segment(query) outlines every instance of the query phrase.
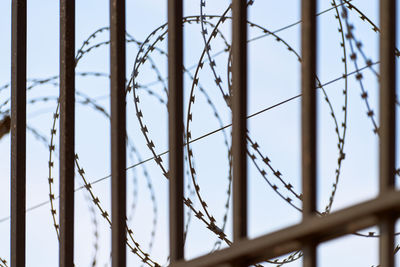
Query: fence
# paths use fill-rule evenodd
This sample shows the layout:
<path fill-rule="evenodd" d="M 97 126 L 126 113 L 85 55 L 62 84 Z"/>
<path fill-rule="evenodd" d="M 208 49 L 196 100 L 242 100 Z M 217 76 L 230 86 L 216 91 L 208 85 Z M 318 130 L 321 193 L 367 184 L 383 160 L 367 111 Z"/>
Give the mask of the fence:
<path fill-rule="evenodd" d="M 233 134 L 232 138 L 234 174 L 233 183 L 233 230 L 234 242 L 232 246 L 189 261 L 184 261 L 183 183 L 183 59 L 182 0 L 168 0 L 169 36 L 168 40 L 169 104 L 169 134 L 170 164 L 168 173 L 170 205 L 170 266 L 246 266 L 296 250 L 302 250 L 304 254 L 303 265 L 309 267 L 316 266 L 316 246 L 322 242 L 374 225 L 380 225 L 380 263 L 382 267 L 394 267 L 394 225 L 400 210 L 400 195 L 394 188 L 395 162 L 395 112 L 396 70 L 395 63 L 396 19 L 396 0 L 380 0 L 380 126 L 378 130 L 380 135 L 380 153 L 379 157 L 380 175 L 380 193 L 377 198 L 322 217 L 316 215 L 316 168 L 318 160 L 316 150 L 316 0 L 301 0 L 302 18 L 301 45 L 302 49 L 301 71 L 302 83 L 302 155 L 303 219 L 300 224 L 251 240 L 247 238 L 247 158 L 246 154 L 247 66 L 247 33 L 247 1 L 233 0 L 232 46 L 233 52 L 233 86 L 231 103 L 233 110 Z M 60 267 L 73 266 L 74 232 L 74 153 L 75 57 L 75 2 L 71 0 L 60 0 L 60 186 Z M 11 166 L 11 267 L 25 266 L 25 225 L 26 107 L 26 0 L 12 0 L 12 41 Z M 125 0 L 110 0 L 111 66 L 111 145 L 112 191 L 112 266 L 126 267 L 126 191 L 126 158 L 125 123 Z"/>

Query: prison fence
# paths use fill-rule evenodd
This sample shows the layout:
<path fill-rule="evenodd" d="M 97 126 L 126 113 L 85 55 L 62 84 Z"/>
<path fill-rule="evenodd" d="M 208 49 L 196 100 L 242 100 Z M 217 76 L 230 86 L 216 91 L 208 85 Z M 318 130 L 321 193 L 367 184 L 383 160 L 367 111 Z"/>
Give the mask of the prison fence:
<path fill-rule="evenodd" d="M 400 210 L 400 193 L 395 190 L 395 102 L 396 80 L 395 52 L 396 30 L 396 0 L 380 0 L 380 97 L 379 194 L 376 198 L 324 216 L 316 215 L 316 168 L 318 160 L 316 142 L 316 49 L 316 0 L 301 0 L 301 77 L 302 99 L 301 111 L 302 129 L 302 184 L 303 218 L 299 224 L 250 240 L 247 235 L 247 158 L 246 154 L 247 66 L 247 39 L 247 2 L 243 0 L 232 0 L 232 26 L 233 86 L 231 99 L 233 132 L 232 136 L 233 156 L 233 245 L 213 253 L 186 261 L 184 257 L 184 239 L 183 138 L 183 30 L 182 19 L 183 7 L 182 0 L 168 0 L 168 23 L 169 149 L 169 204 L 170 266 L 182 267 L 229 266 L 249 266 L 297 250 L 303 250 L 303 266 L 310 267 L 317 266 L 316 251 L 318 244 L 377 224 L 380 229 L 379 245 L 380 267 L 394 267 L 394 226 Z M 26 194 L 26 89 L 27 5 L 26 0 L 12 0 L 11 156 L 11 267 L 25 266 L 26 238 L 25 224 Z M 74 255 L 74 185 L 75 57 L 75 0 L 60 0 L 60 231 L 59 266 L 72 267 Z M 126 173 L 126 160 L 125 59 L 125 0 L 110 0 L 111 108 L 112 233 L 112 267 L 126 267 Z"/>

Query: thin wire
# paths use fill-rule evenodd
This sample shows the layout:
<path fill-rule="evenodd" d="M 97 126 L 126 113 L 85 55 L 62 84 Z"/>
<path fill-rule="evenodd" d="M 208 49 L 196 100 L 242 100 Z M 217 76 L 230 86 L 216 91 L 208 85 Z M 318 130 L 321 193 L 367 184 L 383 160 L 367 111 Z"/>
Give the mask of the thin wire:
<path fill-rule="evenodd" d="M 268 36 L 272 34 L 276 34 L 277 33 L 293 27 L 301 23 L 302 21 L 300 20 L 285 26 L 269 33 L 263 34 L 261 35 L 248 40 L 247 43 L 257 40 Z M 319 16 L 332 10 L 343 5 L 352 1 L 353 0 L 349 0 L 347 1 L 343 1 L 345 2 L 331 7 L 316 14 L 316 16 Z M 219 51 L 212 55 L 212 59 L 226 52 L 225 48 L 224 50 Z M 150 83 L 143 85 L 147 87 L 148 87 L 156 84 L 160 82 L 160 80 L 155 80 L 157 81 L 149 82 Z M 191 70 L 197 67 L 199 65 L 195 64 L 187 68 L 187 70 Z M 163 79 L 168 79 L 168 76 Z"/>
<path fill-rule="evenodd" d="M 272 34 L 276 34 L 277 33 L 295 26 L 301 23 L 303 21 L 301 20 L 298 21 L 293 23 L 278 29 L 269 33 L 263 34 L 261 35 L 248 40 L 248 42 L 251 42 L 262 38 L 268 36 Z M 353 1 L 351 0 L 347 1 L 343 1 L 345 2 L 331 7 L 316 14 L 316 17 L 328 12 L 349 2 Z"/>
<path fill-rule="evenodd" d="M 302 93 L 282 101 L 252 114 L 247 116 L 246 118 L 249 119 L 284 104 L 294 100 L 302 96 Z M 232 126 L 232 124 L 227 124 L 227 125 L 207 133 L 192 140 L 188 143 L 190 144 L 197 141 L 221 131 Z M 148 158 L 147 159 L 132 165 L 126 168 L 125 171 L 136 167 L 169 153 L 169 151 L 167 150 L 155 156 Z M 357 73 L 357 70 L 349 73 L 345 76 L 343 75 L 327 82 L 316 88 L 320 88 L 338 81 L 346 77 L 348 77 Z M 28 212 L 34 210 L 43 206 L 51 202 L 49 201 L 44 201 L 29 208 L 25 210 Z M 96 184 L 105 180 L 109 179 L 112 175 L 108 175 L 101 178 L 97 179 L 90 183 L 91 185 Z M 10 216 L 0 219 L 0 223 L 10 220 Z M 86 186 L 80 186 L 75 189 L 74 192 L 82 190 Z M 368 65 L 359 69 L 358 72 L 362 71 L 370 67 Z M 378 61 L 371 64 L 371 66 L 379 64 L 379 61 Z M 60 199 L 58 195 L 55 200 Z M 185 142 L 184 146 L 187 144 Z"/>

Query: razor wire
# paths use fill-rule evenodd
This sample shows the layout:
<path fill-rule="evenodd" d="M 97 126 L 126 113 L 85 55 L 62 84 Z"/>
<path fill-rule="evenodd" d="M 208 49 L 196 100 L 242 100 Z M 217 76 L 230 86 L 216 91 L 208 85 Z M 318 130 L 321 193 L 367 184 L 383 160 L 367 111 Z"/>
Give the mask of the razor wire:
<path fill-rule="evenodd" d="M 229 246 L 233 244 L 225 232 L 230 206 L 232 179 L 232 160 L 229 125 L 225 125 L 220 114 L 222 109 L 231 111 L 230 99 L 232 91 L 232 66 L 231 45 L 220 26 L 232 20 L 229 14 L 230 6 L 220 15 L 210 15 L 206 13 L 207 0 L 199 0 L 200 15 L 187 16 L 183 18 L 183 26 L 193 24 L 199 25 L 199 32 L 203 41 L 203 49 L 196 65 L 184 69 L 185 75 L 191 82 L 187 104 L 187 110 L 185 128 L 185 154 L 187 190 L 184 202 L 187 212 L 185 228 L 186 239 L 192 215 L 217 237 L 211 252 L 220 249 L 222 242 Z M 151 136 L 153 131 L 146 121 L 145 103 L 141 102 L 143 95 L 153 98 L 163 106 L 167 113 L 167 100 L 168 96 L 167 81 L 168 77 L 164 77 L 156 59 L 160 56 L 167 60 L 169 55 L 162 48 L 168 33 L 167 24 L 163 24 L 150 33 L 142 43 L 126 32 L 127 43 L 137 45 L 138 51 L 133 62 L 132 75 L 127 79 L 126 94 L 132 96 L 137 121 L 147 147 L 152 156 L 145 160 L 128 133 L 125 136 L 131 161 L 137 163 L 126 169 L 132 169 L 133 196 L 126 227 L 128 235 L 127 246 L 147 266 L 162 266 L 150 255 L 156 238 L 158 209 L 153 181 L 144 163 L 154 160 L 164 178 L 169 179 L 169 174 L 162 157 L 169 151 L 159 152 L 158 144 Z M 339 44 L 342 50 L 343 75 L 337 79 L 323 84 L 317 76 L 317 90 L 321 90 L 325 102 L 328 107 L 337 139 L 337 163 L 329 199 L 324 210 L 317 213 L 322 217 L 330 213 L 339 184 L 342 166 L 346 154 L 344 149 L 348 124 L 348 77 L 354 75 L 361 91 L 361 98 L 365 105 L 367 118 L 371 121 L 374 133 L 379 137 L 379 129 L 366 86 L 363 80 L 363 71 L 368 70 L 379 80 L 379 74 L 373 67 L 380 63 L 370 59 L 363 48 L 361 38 L 357 37 L 355 28 L 348 15 L 350 11 L 359 15 L 361 21 L 371 26 L 373 31 L 380 34 L 379 28 L 350 1 L 332 1 L 332 7 L 316 15 L 320 15 L 332 11 L 338 24 Z M 219 132 L 222 136 L 228 163 L 226 178 L 227 184 L 222 221 L 217 220 L 208 202 L 201 192 L 201 186 L 195 161 L 196 155 L 192 145 L 196 141 Z M 247 136 L 248 148 L 248 156 L 260 176 L 275 193 L 292 208 L 301 212 L 302 195 L 300 190 L 295 188 L 286 176 L 272 164 L 273 155 L 268 155 L 249 132 Z M 57 157 L 56 150 L 57 121 L 59 117 L 59 100 L 57 96 L 29 97 L 27 105 L 38 105 L 51 102 L 56 105 L 49 138 L 33 126 L 27 125 L 28 131 L 49 149 L 48 170 L 49 201 L 33 207 L 29 210 L 39 208 L 50 202 L 50 210 L 56 235 L 59 239 L 59 226 L 57 220 L 57 210 L 54 203 L 57 198 L 53 186 L 56 176 L 54 170 L 54 158 Z M 98 225 L 98 217 L 103 219 L 111 226 L 111 218 L 91 185 L 109 178 L 108 176 L 89 182 L 77 151 L 75 159 L 77 173 L 81 178 L 81 185 L 76 191 L 84 189 L 92 222 L 94 240 L 92 266 L 98 266 L 98 237 L 101 232 Z M 148 244 L 144 245 L 135 238 L 135 231 L 140 231 L 129 226 L 138 204 L 138 174 L 135 170 L 138 166 L 142 167 L 152 207 L 152 228 Z M 204 98 L 218 125 L 218 129 L 198 138 L 192 136 L 192 125 L 196 115 L 194 111 L 195 101 L 198 97 Z M 290 44 L 277 34 L 299 23 L 298 22 L 278 30 L 272 31 L 248 20 L 248 27 L 259 32 L 259 37 L 247 40 L 252 42 L 265 37 L 274 38 L 277 43 L 285 48 L 300 63 L 302 58 Z M 91 34 L 83 43 L 76 56 L 76 65 L 87 55 L 98 49 L 109 45 L 109 40 L 96 42 L 99 35 L 107 33 L 110 28 L 104 27 Z M 342 115 L 340 121 L 334 110 L 333 105 L 324 86 L 340 80 L 344 80 Z M 110 119 L 107 109 L 96 101 L 96 98 L 77 90 L 76 94 L 78 103 L 104 115 L 106 119 Z M 206 65 L 210 70 L 214 85 L 226 106 L 217 105 L 209 94 L 207 86 L 202 85 L 201 74 L 205 71 Z M 10 128 L 10 111 L 9 106 L 10 98 L 5 97 L 0 104 L 0 138 L 6 135 Z M 28 79 L 27 91 L 36 90 L 45 84 L 58 88 L 58 75 L 43 79 Z M 280 266 L 301 258 L 301 251 L 297 251 L 284 258 L 277 258 L 262 263 Z M 147 63 L 158 79 L 152 83 L 140 83 L 142 70 Z M 215 58 L 224 52 L 228 54 L 226 64 L 226 79 L 221 75 Z M 78 72 L 77 76 L 86 77 L 109 78 L 108 74 L 97 72 Z M 247 117 L 249 118 L 302 96 L 298 95 Z M 379 233 L 371 232 L 366 233 L 358 232 L 354 235 L 365 237 L 379 237 Z M 222 51 L 212 54 L 214 43 L 225 46 Z M 10 85 L 0 86 L 0 93 L 9 91 Z M 361 55 L 365 67 L 360 68 L 357 55 Z M 353 63 L 355 71 L 349 72 L 349 60 Z M 7 266 L 6 261 L 0 257 L 0 266 Z M 152 88 L 156 84 L 161 84 L 161 91 Z M 252 8 L 254 1 L 248 1 L 248 8 Z M 400 248 L 398 244 L 394 252 L 397 253 Z M 400 53 L 397 49 L 395 56 L 399 57 Z M 400 176 L 400 167 L 395 174 Z M 8 217 L 0 220 L 0 222 L 7 221 Z"/>

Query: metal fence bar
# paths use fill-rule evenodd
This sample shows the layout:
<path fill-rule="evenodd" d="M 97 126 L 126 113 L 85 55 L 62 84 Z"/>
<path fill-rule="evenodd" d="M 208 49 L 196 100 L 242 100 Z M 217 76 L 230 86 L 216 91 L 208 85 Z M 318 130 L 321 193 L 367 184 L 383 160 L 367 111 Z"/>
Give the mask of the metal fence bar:
<path fill-rule="evenodd" d="M 59 258 L 61 267 L 74 267 L 74 254 L 74 180 L 75 152 L 74 148 L 75 144 L 75 53 L 75 0 L 61 0 L 60 3 L 60 205 L 60 247 Z"/>
<path fill-rule="evenodd" d="M 233 161 L 233 236 L 234 242 L 247 237 L 247 142 L 246 138 L 247 132 L 246 118 L 247 108 L 247 21 L 247 1 L 237 0 L 232 0 L 232 14 L 233 18 L 232 23 L 232 68 L 233 86 L 231 99 L 232 109 L 232 139 Z"/>
<path fill-rule="evenodd" d="M 301 7 L 302 22 L 301 33 L 301 50 L 302 56 L 301 73 L 302 103 L 301 101 L 302 115 L 302 179 L 303 201 L 303 223 L 309 223 L 309 219 L 315 216 L 316 206 L 316 168 L 317 164 L 316 149 L 316 15 L 316 0 L 301 0 Z M 312 267 L 316 266 L 316 246 L 312 240 L 308 240 L 303 249 L 304 257 L 303 262 L 303 266 L 308 267 Z"/>
<path fill-rule="evenodd" d="M 126 174 L 125 170 L 126 166 L 126 110 L 125 87 L 126 64 L 125 31 L 125 0 L 110 0 L 110 54 L 111 58 L 110 62 L 111 80 L 111 169 L 112 179 L 111 183 L 112 205 L 112 267 L 126 267 Z"/>
<path fill-rule="evenodd" d="M 250 240 L 243 240 L 233 244 L 232 246 L 198 258 L 185 262 L 179 262 L 173 267 L 183 267 L 187 266 L 194 267 L 207 267 L 218 266 L 224 263 L 233 263 L 240 259 L 245 258 L 248 264 L 252 264 L 283 255 L 302 248 L 305 241 L 312 239 L 316 242 L 321 242 L 331 240 L 377 224 L 381 216 L 388 212 L 393 212 L 396 217 L 400 215 L 400 192 L 389 192 L 382 197 L 359 204 L 353 206 L 330 214 L 323 217 L 314 217 L 309 219 L 308 223 L 303 223 L 293 226 Z"/>
<path fill-rule="evenodd" d="M 27 15 L 26 4 L 26 0 L 12 0 L 12 40 L 11 47 L 12 51 L 11 60 L 11 267 L 21 267 L 25 266 L 25 250 L 26 228 L 25 210 L 26 208 L 26 53 Z"/>
<path fill-rule="evenodd" d="M 169 121 L 169 192 L 169 214 L 170 262 L 173 263 L 184 258 L 184 220 L 183 199 L 184 195 L 183 172 L 183 24 L 182 20 L 183 12 L 183 0 L 168 0 L 168 73 L 169 79 L 168 83 L 169 93 L 168 101 Z"/>
<path fill-rule="evenodd" d="M 380 0 L 380 24 L 381 28 L 380 43 L 380 57 L 381 61 L 380 68 L 380 126 L 379 130 L 380 138 L 380 194 L 383 195 L 390 191 L 394 190 L 395 183 L 395 179 L 396 129 L 395 103 L 396 95 L 396 60 L 395 56 L 396 38 L 396 0 Z M 381 233 L 380 242 L 380 262 L 382 267 L 394 267 L 394 241 L 395 219 L 389 212 L 380 223 L 380 229 Z"/>

